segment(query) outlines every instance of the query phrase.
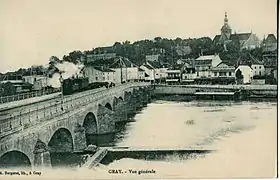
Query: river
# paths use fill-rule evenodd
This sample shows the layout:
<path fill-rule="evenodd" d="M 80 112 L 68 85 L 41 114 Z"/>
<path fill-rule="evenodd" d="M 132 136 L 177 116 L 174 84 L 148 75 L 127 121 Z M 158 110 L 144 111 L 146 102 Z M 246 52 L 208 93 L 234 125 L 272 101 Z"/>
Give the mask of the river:
<path fill-rule="evenodd" d="M 125 158 L 114 161 L 108 165 L 100 167 L 95 170 L 84 170 L 78 169 L 86 176 L 90 177 L 92 173 L 100 177 L 119 178 L 123 177 L 138 178 L 153 178 L 157 177 L 174 178 L 195 178 L 254 177 L 275 177 L 277 125 L 277 102 L 253 102 L 245 101 L 241 102 L 229 101 L 191 101 L 187 102 L 175 101 L 155 100 L 140 111 L 133 117 L 131 122 L 124 124 L 119 132 L 113 135 L 108 142 L 101 145 L 110 146 L 144 148 L 201 148 L 210 149 L 216 151 L 202 157 L 193 159 L 180 159 L 179 156 L 167 156 L 163 159 L 159 160 L 152 160 Z M 138 175 L 133 173 L 121 174 L 112 174 L 107 171 L 112 169 L 133 170 L 137 171 L 142 170 L 152 170 L 156 173 Z"/>

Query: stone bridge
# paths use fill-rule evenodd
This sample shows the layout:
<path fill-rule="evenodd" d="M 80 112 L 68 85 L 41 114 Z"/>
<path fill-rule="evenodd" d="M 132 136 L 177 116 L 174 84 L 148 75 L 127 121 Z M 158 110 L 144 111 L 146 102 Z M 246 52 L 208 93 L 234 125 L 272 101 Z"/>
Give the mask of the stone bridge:
<path fill-rule="evenodd" d="M 86 91 L 67 96 L 61 97 L 61 95 L 57 98 L 39 103 L 35 106 L 31 104 L 23 107 L 17 111 L 7 110 L 8 117 L 0 120 L 0 131 L 1 135 L 0 152 L 0 165 L 3 167 L 11 166 L 46 167 L 51 166 L 52 159 L 51 154 L 54 152 L 72 152 L 84 150 L 89 144 L 88 135 L 98 135 L 115 132 L 115 123 L 122 121 L 127 121 L 127 115 L 132 113 L 138 108 L 147 104 L 151 98 L 151 87 L 149 83 L 130 83 L 107 89 L 98 89 Z"/>

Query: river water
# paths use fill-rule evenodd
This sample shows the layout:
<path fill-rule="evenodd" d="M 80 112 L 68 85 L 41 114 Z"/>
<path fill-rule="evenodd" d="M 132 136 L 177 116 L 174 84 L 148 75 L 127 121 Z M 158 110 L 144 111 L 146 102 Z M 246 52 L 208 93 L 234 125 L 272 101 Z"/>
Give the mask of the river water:
<path fill-rule="evenodd" d="M 102 146 L 132 147 L 139 148 L 201 148 L 215 150 L 214 152 L 199 158 L 193 159 L 181 159 L 177 156 L 168 156 L 160 160 L 152 160 L 125 158 L 119 160 L 115 160 L 108 165 L 100 167 L 95 170 L 78 170 L 87 172 L 83 175 L 90 177 L 93 172 L 96 177 L 117 178 L 153 178 L 157 177 L 174 178 L 196 178 L 253 177 L 271 177 L 275 176 L 277 119 L 277 102 L 253 102 L 245 101 L 241 102 L 229 101 L 191 101 L 187 102 L 175 101 L 156 100 L 149 104 L 135 115 L 130 122 L 124 124 L 119 132 L 113 135 L 107 143 Z M 144 170 L 154 171 L 156 173 L 136 174 L 132 173 L 120 174 L 113 174 L 108 172 L 113 169 L 118 169 L 129 172 L 129 170 L 137 171 Z"/>

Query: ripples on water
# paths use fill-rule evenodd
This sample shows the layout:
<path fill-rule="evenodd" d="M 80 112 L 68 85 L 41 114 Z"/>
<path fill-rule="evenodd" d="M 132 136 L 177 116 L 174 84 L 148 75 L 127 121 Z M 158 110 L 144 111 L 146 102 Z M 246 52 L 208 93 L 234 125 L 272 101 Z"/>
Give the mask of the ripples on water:
<path fill-rule="evenodd" d="M 135 116 L 135 121 L 128 124 L 126 128 L 126 132 L 120 133 L 120 135 L 116 141 L 116 146 L 124 146 L 135 147 L 139 146 L 143 147 L 188 147 L 194 144 L 198 144 L 208 139 L 226 136 L 226 135 L 250 129 L 257 125 L 256 119 L 264 120 L 270 117 L 276 118 L 276 104 L 270 103 L 231 102 L 200 101 L 184 102 L 157 101 L 148 105 L 148 108 L 143 109 L 142 113 Z M 193 124 L 185 123 L 192 120 Z M 253 110 L 258 106 L 258 111 Z"/>
<path fill-rule="evenodd" d="M 114 135 L 110 142 L 103 144 L 105 146 L 133 147 L 150 148 L 194 148 L 199 147 L 217 150 L 217 154 L 223 154 L 219 150 L 221 146 L 227 142 L 232 137 L 240 135 L 240 143 L 236 146 L 242 146 L 251 142 L 242 142 L 243 136 L 245 137 L 244 133 L 266 124 L 272 124 L 272 127 L 275 127 L 276 121 L 276 111 L 277 103 L 271 102 L 250 102 L 246 101 L 242 102 L 226 101 L 201 101 L 179 102 L 165 101 L 159 100 L 150 104 L 134 117 L 132 122 L 127 123 L 120 127 L 120 131 Z M 121 169 L 127 169 L 131 168 L 138 169 L 156 169 L 166 176 L 171 174 L 172 178 L 181 173 L 183 174 L 185 168 L 195 163 L 189 159 L 195 160 L 202 159 L 212 154 L 198 156 L 194 154 L 186 158 L 184 154 L 168 155 L 159 161 L 154 161 L 142 159 L 137 159 L 125 158 L 114 161 L 107 166 L 102 166 L 102 168 L 97 168 L 97 172 L 101 172 L 116 168 Z M 169 168 L 176 169 L 174 172 L 166 172 Z M 235 148 L 236 144 L 228 144 L 229 147 Z M 200 168 L 192 168 L 193 174 Z M 277 128 L 266 131 L 265 133 L 273 132 Z M 267 136 L 272 137 L 273 133 Z M 227 159 L 228 155 L 222 158 Z"/>
<path fill-rule="evenodd" d="M 250 102 L 246 101 L 242 102 L 226 101 L 201 101 L 181 102 L 159 101 L 155 101 L 142 111 L 142 113 L 135 116 L 135 121 L 128 124 L 125 132 L 120 133 L 115 142 L 115 146 L 141 147 L 154 148 L 152 147 L 173 148 L 180 148 L 201 147 L 219 150 L 221 143 L 226 144 L 228 138 L 232 137 L 236 134 L 240 134 L 252 130 L 265 123 L 276 124 L 276 109 L 277 103 L 269 102 Z M 191 163 L 178 155 L 172 155 L 166 157 L 165 161 L 161 161 L 163 167 L 168 163 L 172 163 L 175 168 L 180 168 L 182 164 L 186 164 Z M 144 163 L 142 167 L 147 167 L 147 164 L 143 162 L 145 161 L 129 159 L 121 159 L 110 164 L 109 167 L 127 167 L 127 163 L 138 164 Z M 243 146 L 243 143 L 251 143 L 249 142 L 242 142 L 242 138 L 239 146 Z M 205 157 L 203 156 L 199 156 L 194 158 L 197 159 Z M 191 121 L 194 123 L 185 123 Z M 149 162 L 148 164 L 157 164 Z"/>

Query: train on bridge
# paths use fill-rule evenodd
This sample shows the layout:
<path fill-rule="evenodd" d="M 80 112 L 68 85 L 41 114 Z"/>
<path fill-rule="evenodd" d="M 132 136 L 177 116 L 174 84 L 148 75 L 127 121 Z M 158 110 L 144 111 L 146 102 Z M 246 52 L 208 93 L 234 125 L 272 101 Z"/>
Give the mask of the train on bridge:
<path fill-rule="evenodd" d="M 97 82 L 89 83 L 89 81 L 87 77 L 78 77 L 74 78 L 70 78 L 63 80 L 62 85 L 62 91 L 63 95 L 69 95 L 78 92 L 86 91 L 87 90 L 99 88 L 104 87 L 108 88 L 110 87 L 114 87 L 115 85 L 115 84 L 111 82 L 112 83 L 106 82 Z"/>

